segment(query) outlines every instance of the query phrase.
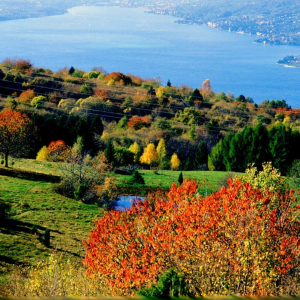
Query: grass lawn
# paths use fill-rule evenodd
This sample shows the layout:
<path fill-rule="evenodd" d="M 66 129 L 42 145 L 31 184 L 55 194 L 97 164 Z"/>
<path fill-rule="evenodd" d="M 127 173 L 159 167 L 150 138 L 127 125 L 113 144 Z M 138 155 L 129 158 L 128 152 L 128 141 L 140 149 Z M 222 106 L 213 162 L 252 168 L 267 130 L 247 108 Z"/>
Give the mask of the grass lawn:
<path fill-rule="evenodd" d="M 35 172 L 47 174 L 61 176 L 62 174 L 60 167 L 60 163 L 51 162 L 39 161 L 38 161 L 34 159 L 14 159 L 14 164 L 13 169 L 19 169 L 29 171 L 33 171 Z M 11 168 L 11 165 L 9 161 L 9 165 Z"/>
<path fill-rule="evenodd" d="M 11 204 L 11 218 L 0 222 L 0 275 L 9 271 L 11 265 L 16 264 L 34 264 L 39 260 L 46 258 L 52 251 L 64 252 L 68 255 L 75 257 L 80 257 L 84 255 L 85 251 L 82 241 L 87 239 L 89 232 L 93 226 L 93 221 L 103 213 L 103 210 L 94 205 L 87 205 L 57 194 L 52 191 L 52 183 L 38 181 L 34 181 L 4 176 L 0 176 L 0 198 Z M 39 240 L 39 236 L 31 233 L 31 229 L 35 224 L 41 236 L 47 227 L 51 232 L 50 247 L 48 248 Z"/>
<path fill-rule="evenodd" d="M 149 170 L 139 170 L 145 181 L 145 185 L 155 188 L 156 187 L 169 188 L 173 182 L 178 183 L 178 178 L 181 171 L 161 170 L 156 172 Z M 199 181 L 203 183 L 203 188 L 210 190 L 215 190 L 219 189 L 222 181 L 228 176 L 229 172 L 200 171 L 182 171 L 184 179 L 187 178 Z M 113 175 L 117 178 L 117 184 L 121 186 L 126 186 L 126 181 L 130 179 L 130 175 L 121 175 L 115 174 L 117 175 Z M 204 184 L 204 180 L 207 180 L 206 184 Z"/>
<path fill-rule="evenodd" d="M 173 182 L 177 183 L 179 175 L 181 171 L 161 170 L 157 171 L 149 170 L 139 170 L 143 177 L 147 186 L 155 188 L 160 187 L 165 188 L 169 188 Z M 14 169 L 19 169 L 38 172 L 46 174 L 56 175 L 61 176 L 62 174 L 59 163 L 47 162 L 36 161 L 35 159 L 15 159 Z M 207 180 L 206 188 L 216 190 L 220 187 L 220 182 L 226 178 L 230 172 L 201 171 L 182 171 L 184 178 L 196 179 L 197 181 L 204 182 L 202 181 Z M 130 175 L 111 174 L 117 178 L 117 184 L 121 186 L 126 186 L 126 181 L 130 179 Z"/>

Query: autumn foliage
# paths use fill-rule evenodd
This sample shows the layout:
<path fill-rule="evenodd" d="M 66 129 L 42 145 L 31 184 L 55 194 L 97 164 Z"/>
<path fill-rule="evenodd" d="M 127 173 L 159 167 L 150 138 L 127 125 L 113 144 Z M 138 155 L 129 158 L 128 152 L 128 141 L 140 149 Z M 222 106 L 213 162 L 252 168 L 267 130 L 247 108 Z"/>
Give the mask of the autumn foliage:
<path fill-rule="evenodd" d="M 150 195 L 146 201 L 136 201 L 130 209 L 125 211 L 109 211 L 97 221 L 85 244 L 87 252 L 84 262 L 90 275 L 99 274 L 112 294 L 130 295 L 157 282 L 159 276 L 171 268 L 182 275 L 191 293 L 197 295 L 229 294 L 256 295 L 296 294 L 299 287 L 297 278 L 299 270 L 299 244 L 300 226 L 299 217 L 300 205 L 294 205 L 293 191 L 287 191 L 283 194 L 266 190 L 263 194 L 259 189 L 254 189 L 250 184 L 229 180 L 228 185 L 212 195 L 202 198 L 198 192 L 199 186 L 196 182 L 186 179 L 180 187 L 173 185 L 167 195 L 160 192 Z"/>
<path fill-rule="evenodd" d="M 108 81 L 112 80 L 116 83 L 122 84 L 123 85 L 130 85 L 132 83 L 132 79 L 128 76 L 127 76 L 120 72 L 112 72 L 104 77 L 103 80 L 104 82 L 108 82 Z"/>
<path fill-rule="evenodd" d="M 61 140 L 56 140 L 58 141 L 53 141 L 49 144 L 48 149 L 48 157 L 53 161 L 58 161 L 63 160 L 63 154 L 70 149 L 68 148 L 70 147 L 66 146 L 65 142 Z"/>
<path fill-rule="evenodd" d="M 138 130 L 144 127 L 149 127 L 151 124 L 151 117 L 149 116 L 140 117 L 138 116 L 134 116 L 130 118 L 127 125 L 130 129 Z"/>
<path fill-rule="evenodd" d="M 25 91 L 20 94 L 19 99 L 20 101 L 25 103 L 30 104 L 32 100 L 35 96 L 35 94 L 34 90 L 30 89 L 29 89 Z"/>
<path fill-rule="evenodd" d="M 33 132 L 30 119 L 29 120 L 28 116 L 19 112 L 10 110 L 6 110 L 0 114 L 0 154 L 3 154 L 5 161 L 5 167 L 9 166 L 8 165 L 8 155 L 17 156 L 26 152 L 29 141 L 29 137 Z"/>

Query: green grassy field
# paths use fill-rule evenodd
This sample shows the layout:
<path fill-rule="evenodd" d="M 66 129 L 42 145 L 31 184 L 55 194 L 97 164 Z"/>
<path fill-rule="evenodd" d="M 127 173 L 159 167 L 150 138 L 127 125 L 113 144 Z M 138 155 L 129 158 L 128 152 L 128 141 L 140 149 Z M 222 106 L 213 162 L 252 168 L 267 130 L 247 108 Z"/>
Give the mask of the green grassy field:
<path fill-rule="evenodd" d="M 62 252 L 72 257 L 82 257 L 85 251 L 82 241 L 86 239 L 93 225 L 93 221 L 103 214 L 103 210 L 95 205 L 87 205 L 75 200 L 64 197 L 54 192 L 52 178 L 43 177 L 43 180 L 38 180 L 38 176 L 30 176 L 31 172 L 61 176 L 59 164 L 47 162 L 39 162 L 29 159 L 15 159 L 13 168 L 6 169 L 0 167 L 0 171 L 7 176 L 0 175 L 0 198 L 11 205 L 10 219 L 0 222 L 0 277 L 8 273 L 13 265 L 23 264 L 28 265 L 34 265 L 37 261 L 47 258 L 52 251 Z M 177 182 L 180 171 L 160 171 L 140 170 L 147 186 L 154 189 L 158 187 L 168 189 L 172 183 Z M 204 189 L 215 190 L 220 186 L 220 182 L 227 176 L 228 172 L 190 171 L 183 171 L 183 177 L 197 180 L 201 182 L 207 179 Z M 51 230 L 51 244 L 48 249 L 41 241 L 40 237 L 47 228 Z M 112 174 L 116 177 L 118 186 L 126 187 L 126 182 L 131 176 Z M 33 234 L 31 229 L 35 225 L 38 230 L 38 234 Z M 12 177 L 23 173 L 24 176 Z"/>
<path fill-rule="evenodd" d="M 145 181 L 145 186 L 156 188 L 158 187 L 163 188 L 168 188 L 174 183 L 178 184 L 178 178 L 181 171 L 161 170 L 157 171 L 145 170 L 139 170 Z M 228 176 L 229 172 L 224 172 L 202 171 L 182 171 L 184 180 L 186 178 L 198 181 L 202 184 L 204 189 L 213 190 L 218 190 L 222 183 Z M 121 175 L 115 174 L 116 179 L 119 186 L 127 186 L 126 182 L 130 179 L 130 175 Z M 206 183 L 203 182 L 206 181 Z"/>
<path fill-rule="evenodd" d="M 0 222 L 0 275 L 7 273 L 12 265 L 18 264 L 33 265 L 39 260 L 44 259 L 54 251 L 66 253 L 67 256 L 78 257 L 83 257 L 85 250 L 82 241 L 87 239 L 89 232 L 93 226 L 93 221 L 103 213 L 103 210 L 94 205 L 87 205 L 71 199 L 69 199 L 55 193 L 52 189 L 53 183 L 38 181 L 33 181 L 17 178 L 5 176 L 0 176 L 0 198 L 6 202 L 11 204 L 10 219 Z M 46 228 L 51 230 L 50 248 L 48 248 L 40 241 L 39 235 L 42 235 Z M 31 228 L 35 225 L 38 230 L 38 235 L 31 233 Z"/>

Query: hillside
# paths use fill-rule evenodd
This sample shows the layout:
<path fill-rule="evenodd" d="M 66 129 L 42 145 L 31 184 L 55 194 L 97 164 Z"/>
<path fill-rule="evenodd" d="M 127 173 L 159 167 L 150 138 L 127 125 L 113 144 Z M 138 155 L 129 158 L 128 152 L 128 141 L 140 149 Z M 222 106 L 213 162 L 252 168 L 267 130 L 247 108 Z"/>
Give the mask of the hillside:
<path fill-rule="evenodd" d="M 166 142 L 167 152 L 171 155 L 176 152 L 181 162 L 181 168 L 189 164 L 188 158 L 193 159 L 202 140 L 205 144 L 209 153 L 219 140 L 231 133 L 240 132 L 246 125 L 255 126 L 261 123 L 266 127 L 281 124 L 288 125 L 294 130 L 299 131 L 299 109 L 291 109 L 284 100 L 267 100 L 259 104 L 253 103 L 252 99 L 243 95 L 235 96 L 229 93 L 214 93 L 209 80 L 204 81 L 202 86 L 194 90 L 187 86 L 175 87 L 169 82 L 167 86 L 162 86 L 159 81 L 151 79 L 144 79 L 130 74 L 126 75 L 119 72 L 106 73 L 101 67 L 86 73 L 73 67 L 69 69 L 65 68 L 55 73 L 50 70 L 36 67 L 26 60 L 13 60 L 7 59 L 0 64 L 0 106 L 16 109 L 28 115 L 38 130 L 38 135 L 28 156 L 34 159 L 39 149 L 55 140 L 64 140 L 70 147 L 75 141 L 78 136 L 84 136 L 85 149 L 95 153 L 100 150 L 104 150 L 109 140 L 113 139 L 116 147 L 127 148 L 136 141 L 141 149 L 151 143 L 157 144 L 162 137 Z M 188 165 L 186 170 L 192 170 Z"/>

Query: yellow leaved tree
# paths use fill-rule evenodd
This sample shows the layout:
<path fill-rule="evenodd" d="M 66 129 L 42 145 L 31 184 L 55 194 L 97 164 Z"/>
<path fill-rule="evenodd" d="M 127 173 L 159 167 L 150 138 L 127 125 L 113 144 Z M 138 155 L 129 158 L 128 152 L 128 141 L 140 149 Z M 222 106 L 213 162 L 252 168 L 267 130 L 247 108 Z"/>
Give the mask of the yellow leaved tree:
<path fill-rule="evenodd" d="M 160 166 L 162 166 L 167 154 L 167 152 L 164 139 L 160 139 L 159 143 L 156 149 L 158 156 L 158 161 L 159 159 Z"/>
<path fill-rule="evenodd" d="M 140 148 L 138 144 L 136 143 L 138 142 L 134 142 L 134 144 L 130 145 L 131 146 L 127 149 L 130 151 L 133 153 L 134 153 L 134 162 L 137 163 L 138 161 L 138 157 L 140 152 Z"/>
<path fill-rule="evenodd" d="M 171 169 L 174 170 L 178 169 L 180 165 L 180 161 L 176 153 L 174 153 L 171 158 L 170 165 L 171 163 Z"/>
<path fill-rule="evenodd" d="M 150 165 L 151 168 L 151 164 L 157 161 L 158 160 L 158 156 L 157 152 L 153 143 L 149 143 L 145 149 L 144 147 L 144 151 L 141 157 L 140 158 L 140 162 L 146 164 Z"/>
<path fill-rule="evenodd" d="M 49 151 L 48 150 L 47 146 L 43 146 L 39 151 L 37 154 L 36 160 L 39 161 L 49 161 L 50 159 Z"/>

